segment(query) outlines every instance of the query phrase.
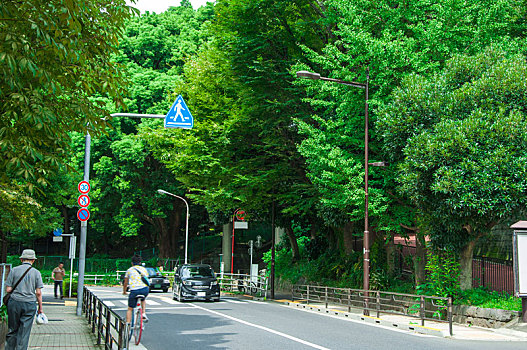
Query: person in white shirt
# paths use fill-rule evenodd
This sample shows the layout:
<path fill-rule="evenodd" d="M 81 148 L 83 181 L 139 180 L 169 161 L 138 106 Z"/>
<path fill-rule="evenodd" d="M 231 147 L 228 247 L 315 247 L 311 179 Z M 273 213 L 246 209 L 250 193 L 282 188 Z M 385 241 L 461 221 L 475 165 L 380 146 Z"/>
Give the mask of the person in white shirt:
<path fill-rule="evenodd" d="M 137 305 L 136 295 L 143 295 L 145 298 L 141 301 L 141 305 L 143 312 L 143 322 L 148 322 L 148 318 L 146 314 L 145 302 L 146 297 L 149 293 L 149 285 L 143 281 L 142 277 L 145 277 L 147 281 L 149 275 L 146 269 L 141 264 L 142 257 L 135 254 L 132 258 L 132 267 L 127 270 L 125 276 L 123 283 L 123 295 L 127 295 L 127 287 L 130 286 L 130 292 L 128 300 L 128 308 L 126 316 L 126 322 L 130 324 L 132 315 L 133 308 Z"/>

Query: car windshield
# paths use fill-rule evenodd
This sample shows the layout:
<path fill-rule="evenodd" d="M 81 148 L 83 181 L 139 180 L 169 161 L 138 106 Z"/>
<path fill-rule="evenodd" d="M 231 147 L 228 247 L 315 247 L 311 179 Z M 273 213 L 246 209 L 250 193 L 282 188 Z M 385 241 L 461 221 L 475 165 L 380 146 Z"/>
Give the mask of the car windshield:
<path fill-rule="evenodd" d="M 146 268 L 147 271 L 149 275 L 149 277 L 152 277 L 157 275 L 157 271 L 153 268 Z"/>
<path fill-rule="evenodd" d="M 182 277 L 187 278 L 191 277 L 195 278 L 204 277 L 214 277 L 213 271 L 212 271 L 211 267 L 207 266 L 187 266 L 182 269 Z"/>

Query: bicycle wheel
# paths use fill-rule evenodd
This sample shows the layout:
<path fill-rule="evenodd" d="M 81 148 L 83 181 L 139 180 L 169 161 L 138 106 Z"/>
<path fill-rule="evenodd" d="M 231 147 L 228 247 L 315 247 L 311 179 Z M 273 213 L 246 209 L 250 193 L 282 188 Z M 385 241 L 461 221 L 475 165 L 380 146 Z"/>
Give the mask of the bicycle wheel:
<path fill-rule="evenodd" d="M 143 326 L 142 308 L 139 305 L 135 314 L 134 324 L 133 329 L 133 333 L 135 341 L 135 343 L 137 346 L 140 342 L 142 334 Z"/>
<path fill-rule="evenodd" d="M 251 295 L 256 294 L 258 292 L 258 288 L 256 284 L 253 282 L 251 282 L 250 285 L 250 289 Z"/>

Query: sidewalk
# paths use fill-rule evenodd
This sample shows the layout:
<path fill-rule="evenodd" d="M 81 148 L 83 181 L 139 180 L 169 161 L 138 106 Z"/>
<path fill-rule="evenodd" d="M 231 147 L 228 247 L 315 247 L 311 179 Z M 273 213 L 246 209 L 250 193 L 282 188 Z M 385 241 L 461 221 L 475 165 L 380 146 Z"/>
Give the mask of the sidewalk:
<path fill-rule="evenodd" d="M 103 347 L 96 345 L 97 340 L 95 335 L 92 333 L 85 317 L 76 315 L 76 299 L 64 300 L 56 299 L 46 293 L 43 297 L 43 306 L 44 312 L 49 319 L 49 323 L 44 325 L 40 325 L 35 322 L 32 328 L 29 344 L 29 349 L 103 349 Z M 48 290 L 45 292 L 49 292 L 52 287 L 46 286 Z"/>

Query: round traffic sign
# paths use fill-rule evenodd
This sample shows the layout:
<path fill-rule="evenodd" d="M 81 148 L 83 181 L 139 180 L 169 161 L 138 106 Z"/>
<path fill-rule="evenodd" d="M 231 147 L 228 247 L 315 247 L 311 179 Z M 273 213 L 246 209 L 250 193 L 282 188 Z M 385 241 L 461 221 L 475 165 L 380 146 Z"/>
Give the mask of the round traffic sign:
<path fill-rule="evenodd" d="M 55 230 L 54 228 L 53 235 L 56 236 L 61 236 L 63 232 L 62 228 L 56 228 Z"/>
<path fill-rule="evenodd" d="M 78 189 L 80 193 L 85 194 L 89 193 L 90 189 L 90 185 L 88 181 L 80 181 L 78 185 Z"/>
<path fill-rule="evenodd" d="M 84 207 L 88 207 L 90 203 L 90 197 L 87 195 L 83 194 L 78 197 L 78 202 L 79 206 Z"/>
<path fill-rule="evenodd" d="M 243 210 L 238 210 L 236 213 L 236 218 L 239 220 L 243 221 L 245 220 L 246 212 Z"/>
<path fill-rule="evenodd" d="M 90 215 L 90 214 L 87 208 L 82 208 L 78 210 L 77 215 L 78 219 L 81 221 L 86 221 L 89 219 Z"/>

